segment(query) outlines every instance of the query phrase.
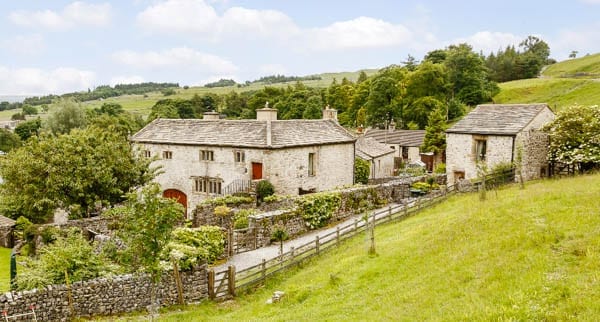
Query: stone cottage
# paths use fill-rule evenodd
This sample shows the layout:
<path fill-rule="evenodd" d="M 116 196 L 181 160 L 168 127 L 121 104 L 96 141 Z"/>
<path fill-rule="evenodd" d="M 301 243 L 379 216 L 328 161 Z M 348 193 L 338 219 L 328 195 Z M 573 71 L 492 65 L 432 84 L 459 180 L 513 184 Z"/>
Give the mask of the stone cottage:
<path fill-rule="evenodd" d="M 407 164 L 421 161 L 420 151 L 420 147 L 423 143 L 425 135 L 425 130 L 401 130 L 391 127 L 388 129 L 368 129 L 365 133 L 365 138 L 373 138 L 378 142 L 387 146 L 395 150 L 394 156 L 403 163 Z"/>
<path fill-rule="evenodd" d="M 277 109 L 267 108 L 257 110 L 257 120 L 222 120 L 217 113 L 206 113 L 203 119 L 156 119 L 130 138 L 139 148 L 144 156 L 157 158 L 152 165 L 162 167 L 162 172 L 155 180 L 163 187 L 164 196 L 175 198 L 185 206 L 189 215 L 195 205 L 205 199 L 250 190 L 256 182 L 265 179 L 273 184 L 277 194 L 295 195 L 326 190 L 352 184 L 354 179 L 355 137 L 337 123 L 337 114 L 335 110 L 325 109 L 321 120 L 277 120 Z"/>
<path fill-rule="evenodd" d="M 356 140 L 356 156 L 369 162 L 370 168 L 370 172 L 369 179 L 378 179 L 392 176 L 394 168 L 394 154 L 395 150 L 390 147 L 379 142 L 373 138 L 361 136 Z"/>
<path fill-rule="evenodd" d="M 14 246 L 13 245 L 14 240 L 13 233 L 14 227 L 16 223 L 15 220 L 6 217 L 0 214 L 0 247 L 10 248 Z"/>
<path fill-rule="evenodd" d="M 490 170 L 499 163 L 515 163 L 518 159 L 519 149 L 521 154 L 523 179 L 527 180 L 536 179 L 547 175 L 548 169 L 547 153 L 548 145 L 548 135 L 540 130 L 545 124 L 553 120 L 555 116 L 547 104 L 486 104 L 477 106 L 474 110 L 446 131 L 447 146 L 446 153 L 446 164 L 448 184 L 452 184 L 461 179 L 472 179 L 477 177 L 476 163 L 484 162 Z"/>

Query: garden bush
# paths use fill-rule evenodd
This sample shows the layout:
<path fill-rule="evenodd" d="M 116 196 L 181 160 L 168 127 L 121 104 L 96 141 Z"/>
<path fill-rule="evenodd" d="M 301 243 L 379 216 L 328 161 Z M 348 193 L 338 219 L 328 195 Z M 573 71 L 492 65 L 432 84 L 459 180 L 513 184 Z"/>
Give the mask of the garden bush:
<path fill-rule="evenodd" d="M 173 231 L 171 240 L 168 244 L 162 257 L 163 261 L 169 261 L 176 258 L 180 269 L 184 270 L 188 270 L 203 262 L 212 263 L 223 254 L 225 246 L 225 237 L 223 232 L 220 227 L 212 226 L 203 226 L 196 228 L 178 228 Z"/>
<path fill-rule="evenodd" d="M 310 229 L 314 229 L 322 227 L 326 225 L 336 209 L 338 209 L 341 205 L 341 194 L 338 192 L 330 192 L 326 193 L 310 194 L 296 200 L 297 210 L 298 214 L 301 215 Z"/>

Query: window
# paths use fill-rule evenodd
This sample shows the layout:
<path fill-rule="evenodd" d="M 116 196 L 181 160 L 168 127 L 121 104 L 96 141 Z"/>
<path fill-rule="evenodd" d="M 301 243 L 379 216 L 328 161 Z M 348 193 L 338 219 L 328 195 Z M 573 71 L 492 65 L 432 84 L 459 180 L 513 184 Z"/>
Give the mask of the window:
<path fill-rule="evenodd" d="M 199 157 L 200 161 L 214 161 L 214 152 L 211 150 L 200 150 Z"/>
<path fill-rule="evenodd" d="M 163 151 L 163 159 L 172 159 L 172 155 L 173 155 L 172 151 Z"/>
<path fill-rule="evenodd" d="M 214 194 L 222 194 L 222 179 L 217 178 L 205 177 L 196 177 L 192 180 L 194 180 L 194 192 Z"/>
<path fill-rule="evenodd" d="M 409 147 L 402 147 L 402 158 L 404 159 L 408 159 L 409 149 Z"/>
<path fill-rule="evenodd" d="M 308 175 L 310 176 L 314 176 L 316 175 L 315 168 L 315 153 L 309 153 L 308 158 Z"/>
<path fill-rule="evenodd" d="M 485 161 L 486 159 L 486 153 L 487 147 L 486 140 L 478 139 L 475 140 L 475 145 L 476 161 Z"/>
<path fill-rule="evenodd" d="M 151 151 L 149 150 L 144 150 L 144 157 L 149 158 L 151 157 Z"/>
<path fill-rule="evenodd" d="M 235 151 L 234 154 L 234 161 L 237 163 L 241 163 L 245 162 L 245 155 L 244 151 Z"/>

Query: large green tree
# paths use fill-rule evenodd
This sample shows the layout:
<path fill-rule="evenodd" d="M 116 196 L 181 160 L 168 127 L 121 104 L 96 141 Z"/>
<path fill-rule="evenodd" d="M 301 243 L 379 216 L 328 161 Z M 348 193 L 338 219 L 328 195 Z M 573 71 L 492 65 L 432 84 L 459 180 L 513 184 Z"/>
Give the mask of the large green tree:
<path fill-rule="evenodd" d="M 136 157 L 128 140 L 112 127 L 101 129 L 93 126 L 85 129 L 74 129 L 71 133 L 58 136 L 46 136 L 39 139 L 30 140 L 22 147 L 12 151 L 0 160 L 0 175 L 4 181 L 0 186 L 0 209 L 11 218 L 25 217 L 36 223 L 49 221 L 56 208 L 69 209 L 71 217 L 76 218 L 90 215 L 100 206 L 110 205 L 123 201 L 125 193 L 148 182 L 154 175 L 148 167 L 150 160 Z"/>
<path fill-rule="evenodd" d="M 73 129 L 86 127 L 87 122 L 86 111 L 80 104 L 70 99 L 65 99 L 55 104 L 43 125 L 52 133 L 56 135 L 68 133 Z"/>
<path fill-rule="evenodd" d="M 446 147 L 446 136 L 445 131 L 447 127 L 446 121 L 443 108 L 437 108 L 431 112 L 428 118 L 428 123 L 425 129 L 426 131 L 423 144 L 420 148 L 422 152 L 432 152 L 437 154 L 445 151 Z"/>
<path fill-rule="evenodd" d="M 600 166 L 600 106 L 587 106 L 575 105 L 567 108 L 558 113 L 555 119 L 549 124 L 545 126 L 544 130 L 548 132 L 550 137 L 549 154 L 550 161 L 560 162 L 572 165 L 578 165 L 583 172 L 594 167 Z"/>
<path fill-rule="evenodd" d="M 4 152 L 8 152 L 13 149 L 17 147 L 21 146 L 22 143 L 20 137 L 16 134 L 6 129 L 0 129 L 0 151 Z"/>

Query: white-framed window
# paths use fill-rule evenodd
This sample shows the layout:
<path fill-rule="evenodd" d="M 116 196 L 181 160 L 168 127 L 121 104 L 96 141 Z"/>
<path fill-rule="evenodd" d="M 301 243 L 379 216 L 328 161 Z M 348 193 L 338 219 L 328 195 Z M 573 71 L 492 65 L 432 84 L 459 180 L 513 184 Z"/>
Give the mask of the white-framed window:
<path fill-rule="evenodd" d="M 200 150 L 199 153 L 199 160 L 202 161 L 214 161 L 214 151 L 210 150 Z"/>
<path fill-rule="evenodd" d="M 316 159 L 316 154 L 314 153 L 309 153 L 308 156 L 308 175 L 311 176 L 315 176 L 316 174 L 316 162 L 315 157 Z"/>
<path fill-rule="evenodd" d="M 163 151 L 162 155 L 163 157 L 163 159 L 172 159 L 173 155 L 173 152 L 171 151 Z"/>
<path fill-rule="evenodd" d="M 245 161 L 245 152 L 240 150 L 236 150 L 235 152 L 234 150 L 234 161 L 237 163 L 244 163 Z"/>

